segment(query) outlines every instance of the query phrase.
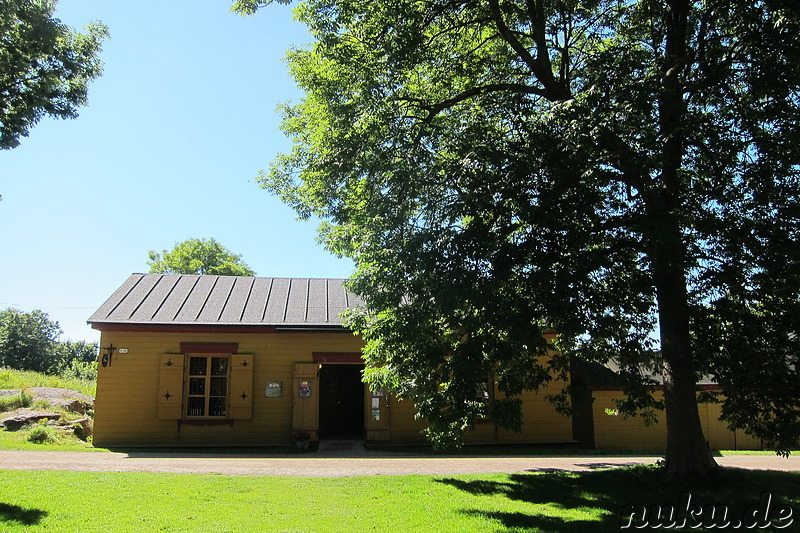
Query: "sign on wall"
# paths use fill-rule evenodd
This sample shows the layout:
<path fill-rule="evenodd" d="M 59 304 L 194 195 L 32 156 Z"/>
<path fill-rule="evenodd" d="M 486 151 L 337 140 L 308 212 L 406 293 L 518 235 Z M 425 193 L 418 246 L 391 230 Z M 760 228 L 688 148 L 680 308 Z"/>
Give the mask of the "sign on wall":
<path fill-rule="evenodd" d="M 282 381 L 267 381 L 265 387 L 265 397 L 271 398 L 275 398 L 282 397 Z"/>

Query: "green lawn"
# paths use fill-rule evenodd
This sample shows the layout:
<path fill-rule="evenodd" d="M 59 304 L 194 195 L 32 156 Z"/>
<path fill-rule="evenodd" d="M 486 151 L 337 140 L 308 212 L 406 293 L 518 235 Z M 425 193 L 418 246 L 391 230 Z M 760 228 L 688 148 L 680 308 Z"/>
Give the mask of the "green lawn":
<path fill-rule="evenodd" d="M 651 466 L 627 469 L 575 473 L 551 472 L 443 477 L 429 476 L 381 476 L 342 478 L 308 478 L 42 471 L 0 471 L 0 531 L 49 531 L 82 532 L 146 531 L 235 533 L 250 532 L 430 532 L 549 532 L 620 531 L 620 513 L 626 504 L 674 504 L 689 490 L 696 504 L 727 506 L 731 517 L 741 517 L 747 507 L 759 503 L 761 493 L 767 491 L 773 495 L 772 506 L 788 504 L 795 524 L 800 523 L 800 473 L 728 470 L 710 484 L 666 485 L 659 483 Z"/>
<path fill-rule="evenodd" d="M 4 429 L 0 429 L 0 450 L 21 450 L 44 451 L 107 451 L 106 449 L 100 448 L 95 448 L 71 435 L 65 431 L 60 433 L 58 442 L 54 443 L 46 443 L 38 444 L 27 441 L 28 431 L 24 429 L 12 432 Z"/>

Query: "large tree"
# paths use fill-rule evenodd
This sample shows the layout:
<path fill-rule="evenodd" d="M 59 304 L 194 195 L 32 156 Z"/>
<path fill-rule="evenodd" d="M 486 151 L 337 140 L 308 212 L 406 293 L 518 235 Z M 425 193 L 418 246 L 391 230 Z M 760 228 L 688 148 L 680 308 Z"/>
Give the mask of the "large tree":
<path fill-rule="evenodd" d="M 54 15 L 56 0 L 3 0 L 0 4 L 0 149 L 10 149 L 19 145 L 21 137 L 28 136 L 30 128 L 46 115 L 61 118 L 75 118 L 79 107 L 86 104 L 88 83 L 102 74 L 102 64 L 99 58 L 102 43 L 108 36 L 108 28 L 97 21 L 87 25 L 84 33 L 78 32 L 60 22 Z"/>
<path fill-rule="evenodd" d="M 285 108 L 284 129 L 294 140 L 293 151 L 279 157 L 261 181 L 304 216 L 321 216 L 323 240 L 331 251 L 354 258 L 357 268 L 351 287 L 366 298 L 366 310 L 350 319 L 367 341 L 365 352 L 369 377 L 413 398 L 439 443 L 455 442 L 481 410 L 473 385 L 493 373 L 504 396 L 495 403 L 493 417 L 508 428 L 520 426 L 519 392 L 541 386 L 554 372 L 566 375 L 569 358 L 616 363 L 629 399 L 620 409 L 650 413 L 663 405 L 652 390 L 663 381 L 667 431 L 666 467 L 669 475 L 706 475 L 715 468 L 699 421 L 695 383 L 709 375 L 724 387 L 723 417 L 733 426 L 761 437 L 781 452 L 797 448 L 800 431 L 800 336 L 800 68 L 800 18 L 796 2 L 773 0 L 480 0 L 393 1 L 307 0 L 295 10 L 315 38 L 311 47 L 289 51 L 290 70 L 306 95 L 299 104 Z M 542 330 L 554 329 L 561 356 L 545 363 Z M 251 13 L 269 1 L 239 0 L 237 10 Z"/>
<path fill-rule="evenodd" d="M 241 259 L 241 255 L 236 255 L 212 238 L 208 239 L 201 239 L 193 238 L 181 242 L 177 242 L 171 251 L 163 250 L 161 254 L 150 250 L 148 264 L 152 273 L 191 274 L 237 276 L 254 276 L 255 272 L 246 265 Z"/>
<path fill-rule="evenodd" d="M 61 360 L 59 350 L 58 338 L 62 333 L 58 323 L 50 320 L 47 314 L 39 310 L 25 312 L 12 308 L 8 308 L 0 312 L 0 367 L 4 367 L 42 372 L 49 372 L 61 366 Z"/>

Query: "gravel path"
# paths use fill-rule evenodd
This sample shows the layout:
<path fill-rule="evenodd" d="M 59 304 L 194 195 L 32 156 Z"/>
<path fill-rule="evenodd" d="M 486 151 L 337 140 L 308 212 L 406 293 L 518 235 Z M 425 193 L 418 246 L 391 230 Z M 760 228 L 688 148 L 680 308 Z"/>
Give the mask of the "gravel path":
<path fill-rule="evenodd" d="M 136 471 L 240 475 L 334 477 L 372 475 L 405 475 L 409 474 L 442 475 L 495 473 L 510 473 L 522 471 L 589 470 L 656 462 L 661 458 L 654 456 L 608 456 L 541 457 L 529 456 L 490 457 L 434 457 L 358 450 L 354 453 L 334 449 L 299 455 L 233 454 L 203 454 L 166 452 L 68 452 L 46 451 L 0 451 L 0 469 L 29 470 L 117 471 Z M 774 456 L 727 456 L 716 458 L 720 465 L 739 468 L 800 471 L 800 457 L 794 455 L 788 459 Z"/>

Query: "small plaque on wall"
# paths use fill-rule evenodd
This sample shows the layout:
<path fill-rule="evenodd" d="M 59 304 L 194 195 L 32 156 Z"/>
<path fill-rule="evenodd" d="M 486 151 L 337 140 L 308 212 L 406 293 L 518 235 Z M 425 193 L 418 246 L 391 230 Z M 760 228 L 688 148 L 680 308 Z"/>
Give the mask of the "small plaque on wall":
<path fill-rule="evenodd" d="M 267 381 L 265 388 L 265 397 L 272 398 L 282 397 L 282 381 Z"/>

